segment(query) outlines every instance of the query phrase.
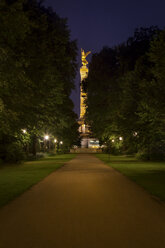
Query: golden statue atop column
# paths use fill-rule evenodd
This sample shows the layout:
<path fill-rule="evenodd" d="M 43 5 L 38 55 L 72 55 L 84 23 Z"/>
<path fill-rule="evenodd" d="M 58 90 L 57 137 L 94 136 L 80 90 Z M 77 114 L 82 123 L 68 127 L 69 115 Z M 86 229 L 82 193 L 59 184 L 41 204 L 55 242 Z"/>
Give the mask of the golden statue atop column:
<path fill-rule="evenodd" d="M 81 82 L 80 91 L 80 118 L 81 120 L 84 116 L 86 111 L 86 106 L 85 101 L 87 97 L 87 95 L 83 90 L 82 84 L 84 79 L 87 78 L 88 74 L 88 66 L 87 68 L 88 60 L 87 62 L 86 57 L 91 53 L 90 51 L 85 53 L 85 52 L 82 48 L 81 51 L 81 57 L 82 65 L 80 69 Z"/>
<path fill-rule="evenodd" d="M 87 66 L 88 62 L 86 58 L 91 53 L 90 51 L 86 52 L 82 49 L 81 50 L 81 60 L 82 64 L 80 68 L 80 75 L 81 79 L 80 88 L 80 115 L 79 122 L 78 122 L 80 126 L 79 129 L 81 140 L 81 148 L 79 148 L 78 147 L 77 152 L 83 152 L 81 153 L 88 152 L 98 152 L 99 147 L 100 148 L 99 144 L 99 140 L 98 140 L 95 138 L 90 137 L 91 135 L 90 130 L 89 132 L 89 127 L 85 122 L 85 116 L 87 105 L 86 107 L 87 94 L 83 89 L 83 83 L 86 78 L 87 78 L 89 70 Z"/>
<path fill-rule="evenodd" d="M 88 146 L 88 140 L 89 132 L 88 128 L 85 123 L 86 104 L 87 95 L 88 94 L 84 92 L 83 87 L 83 80 L 87 78 L 88 74 L 88 66 L 87 68 L 88 60 L 87 62 L 86 57 L 91 53 L 90 51 L 86 52 L 82 49 L 81 50 L 81 58 L 82 66 L 80 68 L 80 75 L 81 79 L 80 90 L 80 118 L 79 122 L 80 126 L 79 130 L 81 135 L 81 147 L 83 148 L 87 148 Z"/>
<path fill-rule="evenodd" d="M 81 50 L 81 58 L 83 66 L 86 66 L 88 64 L 88 60 L 87 62 L 86 57 L 92 52 L 90 51 L 89 51 L 85 53 L 85 52 L 82 48 Z"/>

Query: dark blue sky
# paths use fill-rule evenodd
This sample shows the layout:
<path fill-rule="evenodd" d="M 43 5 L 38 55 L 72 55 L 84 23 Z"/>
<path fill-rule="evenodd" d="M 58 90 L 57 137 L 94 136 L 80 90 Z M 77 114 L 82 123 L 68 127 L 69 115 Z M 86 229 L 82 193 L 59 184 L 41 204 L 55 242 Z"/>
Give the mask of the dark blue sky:
<path fill-rule="evenodd" d="M 165 0 L 96 0 L 85 0 L 81 1 L 75 0 L 45 0 L 45 5 L 50 6 L 55 10 L 60 17 L 68 17 L 68 24 L 71 31 L 71 39 L 77 39 L 78 43 L 79 50 L 79 54 L 78 61 L 80 59 L 80 48 L 82 47 L 86 51 L 99 52 L 103 46 L 107 45 L 111 47 L 120 43 L 127 40 L 129 36 L 133 35 L 134 29 L 137 27 L 148 27 L 152 25 L 157 25 L 161 28 L 165 27 Z M 72 95 L 75 105 L 76 112 L 79 113 L 79 93 L 78 88 Z M 76 79 L 76 84 L 78 87 L 79 74 Z"/>

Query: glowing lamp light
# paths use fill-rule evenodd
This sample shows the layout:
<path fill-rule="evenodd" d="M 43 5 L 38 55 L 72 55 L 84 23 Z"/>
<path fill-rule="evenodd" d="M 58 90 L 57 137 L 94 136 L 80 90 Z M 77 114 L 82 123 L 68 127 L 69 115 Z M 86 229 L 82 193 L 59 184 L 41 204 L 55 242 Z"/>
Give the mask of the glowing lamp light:
<path fill-rule="evenodd" d="M 133 136 L 137 136 L 137 134 L 139 133 L 135 132 L 134 131 Z"/>
<path fill-rule="evenodd" d="M 119 140 L 122 141 L 123 139 L 123 137 L 119 137 Z"/>
<path fill-rule="evenodd" d="M 115 141 L 113 138 L 112 140 L 113 144 Z"/>
<path fill-rule="evenodd" d="M 63 143 L 63 141 L 60 141 L 61 146 Z"/>
<path fill-rule="evenodd" d="M 44 138 L 45 140 L 49 140 L 49 135 L 45 135 Z"/>
<path fill-rule="evenodd" d="M 26 129 L 22 129 L 22 131 L 24 134 L 27 133 Z"/>
<path fill-rule="evenodd" d="M 54 143 L 57 143 L 57 139 L 54 139 Z"/>

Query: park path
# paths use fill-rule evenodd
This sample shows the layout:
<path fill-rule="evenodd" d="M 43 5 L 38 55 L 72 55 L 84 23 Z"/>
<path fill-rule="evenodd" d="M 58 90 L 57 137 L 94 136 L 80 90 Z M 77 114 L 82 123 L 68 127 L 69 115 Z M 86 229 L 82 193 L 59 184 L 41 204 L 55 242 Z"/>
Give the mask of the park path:
<path fill-rule="evenodd" d="M 50 175 L 12 202 L 4 207 L 0 209 L 0 248 L 100 248 L 165 248 L 165 206 L 155 200 L 141 188 L 116 171 L 110 168 L 94 156 L 83 154 L 70 161 L 63 167 Z"/>

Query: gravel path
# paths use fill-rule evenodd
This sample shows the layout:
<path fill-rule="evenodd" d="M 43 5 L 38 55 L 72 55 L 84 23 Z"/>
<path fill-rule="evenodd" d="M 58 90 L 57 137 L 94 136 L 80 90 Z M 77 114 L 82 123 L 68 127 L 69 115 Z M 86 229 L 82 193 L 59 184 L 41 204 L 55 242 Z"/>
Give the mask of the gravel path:
<path fill-rule="evenodd" d="M 91 155 L 83 154 L 70 161 L 63 167 L 50 175 L 12 202 L 4 207 L 0 209 L 0 248 L 165 248 L 165 206 L 155 200 L 141 188 L 114 170 L 110 168 L 98 159 Z"/>

